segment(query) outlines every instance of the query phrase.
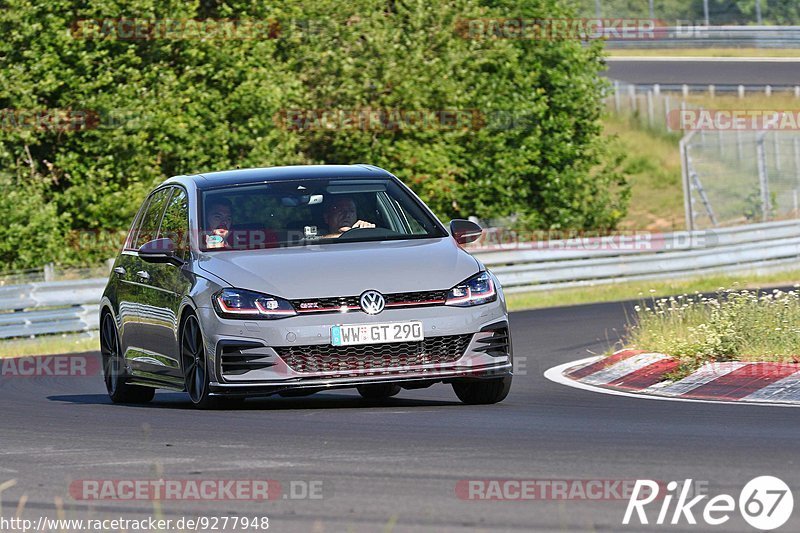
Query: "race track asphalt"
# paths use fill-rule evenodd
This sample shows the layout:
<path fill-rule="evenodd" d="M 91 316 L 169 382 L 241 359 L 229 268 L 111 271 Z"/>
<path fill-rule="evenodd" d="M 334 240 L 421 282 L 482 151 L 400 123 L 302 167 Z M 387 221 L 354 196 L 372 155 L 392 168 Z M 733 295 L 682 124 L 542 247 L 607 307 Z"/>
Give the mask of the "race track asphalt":
<path fill-rule="evenodd" d="M 1 493 L 3 514 L 10 517 L 20 505 L 24 517 L 56 517 L 58 506 L 66 518 L 218 516 L 269 516 L 271 531 L 659 531 L 693 531 L 705 528 L 687 525 L 654 527 L 621 524 L 627 501 L 479 501 L 459 499 L 454 488 L 461 479 L 599 480 L 696 480 L 708 485 L 708 493 L 738 495 L 745 483 L 758 475 L 777 475 L 795 489 L 800 488 L 800 411 L 790 408 L 669 402 L 619 397 L 574 389 L 545 380 L 542 374 L 549 367 L 601 352 L 619 336 L 631 306 L 615 303 L 513 313 L 510 321 L 520 370 L 507 401 L 493 406 L 461 406 L 449 386 L 404 392 L 383 404 L 370 404 L 349 391 L 325 393 L 306 398 L 253 400 L 236 410 L 203 412 L 193 410 L 184 394 L 160 392 L 149 406 L 113 406 L 105 394 L 101 377 L 7 377 L 0 380 L 2 423 L 0 442 L 0 483 L 14 479 L 17 484 Z M 70 497 L 69 484 L 82 479 L 152 479 L 271 479 L 282 483 L 322 481 L 322 499 L 305 500 L 186 502 L 117 501 L 85 502 Z M 754 531 L 737 513 L 717 531 Z M 798 510 L 782 530 L 800 530 Z"/>
<path fill-rule="evenodd" d="M 791 86 L 800 85 L 800 56 L 796 62 L 790 62 L 765 60 L 761 61 L 755 60 L 716 59 L 702 60 L 683 58 L 672 61 L 665 61 L 651 58 L 621 59 L 607 59 L 608 69 L 604 74 L 608 78 L 636 84 L 682 84 L 749 85 L 762 86 L 768 84 L 775 86 Z"/>

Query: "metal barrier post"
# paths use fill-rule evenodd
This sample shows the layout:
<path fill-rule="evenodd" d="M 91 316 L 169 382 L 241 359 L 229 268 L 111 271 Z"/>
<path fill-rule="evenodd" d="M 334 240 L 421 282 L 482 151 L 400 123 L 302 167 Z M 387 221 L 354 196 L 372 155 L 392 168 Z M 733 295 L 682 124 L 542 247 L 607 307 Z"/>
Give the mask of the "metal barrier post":
<path fill-rule="evenodd" d="M 691 194 L 692 195 L 690 179 L 691 169 L 688 154 L 688 144 L 696 132 L 693 130 L 683 137 L 679 143 L 681 159 L 682 175 L 682 180 L 684 196 L 684 203 L 686 227 L 688 231 L 694 231 L 694 218 Z"/>
<path fill-rule="evenodd" d="M 760 132 L 757 134 L 756 147 L 756 153 L 758 173 L 759 183 L 761 195 L 762 213 L 762 220 L 767 222 L 771 208 L 771 203 L 767 171 L 767 165 L 765 147 L 765 132 Z"/>

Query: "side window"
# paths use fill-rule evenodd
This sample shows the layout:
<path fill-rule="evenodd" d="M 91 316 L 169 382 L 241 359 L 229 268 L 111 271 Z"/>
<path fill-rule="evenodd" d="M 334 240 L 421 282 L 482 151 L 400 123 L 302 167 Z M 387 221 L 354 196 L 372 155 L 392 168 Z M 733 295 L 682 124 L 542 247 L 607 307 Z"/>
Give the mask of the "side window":
<path fill-rule="evenodd" d="M 135 243 L 135 249 L 139 249 L 142 245 L 151 240 L 155 239 L 158 232 L 159 226 L 168 198 L 174 188 L 168 187 L 157 191 L 151 195 L 151 199 L 146 212 L 142 218 Z"/>
<path fill-rule="evenodd" d="M 150 198 L 146 197 L 136 214 L 135 217 L 125 241 L 124 249 L 128 250 L 135 249 L 134 246 L 137 234 L 141 225 L 141 221 L 147 209 Z"/>
<path fill-rule="evenodd" d="M 391 200 L 386 192 L 379 192 L 376 196 L 378 208 L 382 218 L 386 221 L 386 227 L 394 231 L 404 233 L 408 233 L 407 228 L 403 226 L 402 222 Z"/>
<path fill-rule="evenodd" d="M 395 198 L 390 197 L 387 193 L 382 192 L 378 194 L 379 203 L 388 215 L 390 225 L 392 230 L 413 235 L 425 234 L 427 232 L 411 213 L 407 212 L 403 205 Z"/>
<path fill-rule="evenodd" d="M 185 260 L 189 249 L 188 210 L 188 201 L 186 191 L 177 186 L 174 193 L 167 204 L 163 219 L 158 234 L 158 238 L 171 238 L 175 244 L 178 257 Z"/>
<path fill-rule="evenodd" d="M 411 234 L 418 235 L 423 235 L 427 233 L 427 231 L 418 221 L 414 216 L 407 212 L 399 202 L 395 201 L 395 203 L 397 206 L 398 210 L 408 226 L 410 228 Z"/>

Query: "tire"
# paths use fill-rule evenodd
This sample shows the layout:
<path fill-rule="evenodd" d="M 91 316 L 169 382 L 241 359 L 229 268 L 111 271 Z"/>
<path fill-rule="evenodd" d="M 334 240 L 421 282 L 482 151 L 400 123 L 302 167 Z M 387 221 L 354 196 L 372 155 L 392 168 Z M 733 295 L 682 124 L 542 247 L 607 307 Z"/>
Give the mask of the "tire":
<path fill-rule="evenodd" d="M 389 383 L 387 384 L 361 385 L 357 387 L 358 392 L 363 398 L 373 400 L 387 399 L 388 398 L 396 395 L 400 392 L 401 388 L 399 385 Z"/>
<path fill-rule="evenodd" d="M 108 394 L 112 402 L 123 404 L 127 403 L 136 404 L 147 403 L 153 399 L 155 392 L 155 388 L 126 384 L 126 375 L 124 362 L 119 341 L 119 337 L 115 322 L 110 313 L 104 313 L 101 323 L 100 340 L 104 380 Z"/>
<path fill-rule="evenodd" d="M 473 405 L 498 403 L 506 398 L 510 390 L 512 379 L 511 375 L 503 378 L 496 379 L 477 381 L 453 382 L 453 387 L 454 391 L 457 396 L 463 403 Z"/>
<path fill-rule="evenodd" d="M 220 407 L 223 403 L 218 398 L 210 396 L 210 384 L 206 352 L 198 319 L 194 314 L 189 314 L 184 320 L 181 330 L 181 342 L 180 346 L 181 362 L 186 390 L 193 405 L 200 409 L 214 409 Z"/>

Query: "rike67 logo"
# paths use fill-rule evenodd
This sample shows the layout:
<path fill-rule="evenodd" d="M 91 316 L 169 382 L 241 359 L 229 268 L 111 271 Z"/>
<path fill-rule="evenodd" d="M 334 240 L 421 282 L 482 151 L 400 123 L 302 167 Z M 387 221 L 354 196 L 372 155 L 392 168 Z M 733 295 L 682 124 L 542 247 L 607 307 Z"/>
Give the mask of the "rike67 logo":
<path fill-rule="evenodd" d="M 717 526 L 725 524 L 736 510 L 737 504 L 739 513 L 748 524 L 759 530 L 773 530 L 785 524 L 792 514 L 794 502 L 791 490 L 781 479 L 771 476 L 760 476 L 749 481 L 739 494 L 738 501 L 731 495 L 722 494 L 710 498 L 707 494 L 697 495 L 691 498 L 692 480 L 688 479 L 681 485 L 675 481 L 670 481 L 666 486 L 666 491 L 660 491 L 664 486 L 652 480 L 637 480 L 627 506 L 622 523 L 628 525 L 637 521 L 643 525 L 649 524 L 652 517 L 652 511 L 659 510 L 654 523 L 658 525 L 697 524 L 696 513 L 708 525 Z M 645 507 L 654 502 L 659 502 L 652 506 L 649 518 Z"/>

